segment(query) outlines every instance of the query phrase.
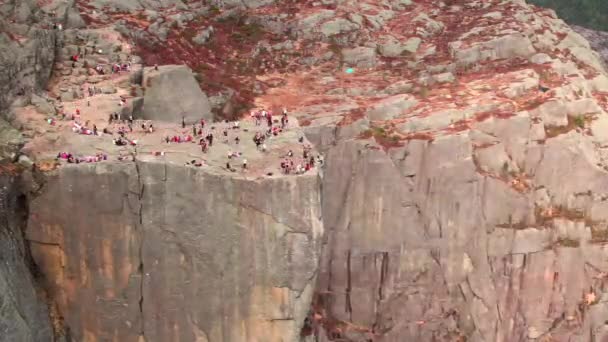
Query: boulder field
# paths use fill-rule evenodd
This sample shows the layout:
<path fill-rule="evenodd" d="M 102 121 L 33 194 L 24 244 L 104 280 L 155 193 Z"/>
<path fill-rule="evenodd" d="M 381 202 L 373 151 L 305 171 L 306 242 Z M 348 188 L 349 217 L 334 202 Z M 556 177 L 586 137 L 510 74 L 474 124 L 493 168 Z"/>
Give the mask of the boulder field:
<path fill-rule="evenodd" d="M 0 74 L 3 156 L 18 162 L 0 165 L 1 250 L 0 291 L 0 341 L 362 342 L 441 341 L 600 341 L 607 338 L 608 226 L 608 75 L 602 60 L 586 40 L 549 11 L 516 0 L 486 1 L 212 1 L 208 3 L 100 0 L 35 2 L 9 0 L 0 5 L 3 44 Z M 277 135 L 269 134 L 266 148 L 255 148 L 251 137 L 266 128 L 249 118 L 249 109 L 288 110 L 290 123 Z M 282 174 L 277 165 L 286 157 L 308 146 L 322 162 L 303 174 Z M 217 139 L 206 154 L 194 143 L 167 143 L 165 137 L 187 135 L 201 118 Z M 107 122 L 112 113 L 135 117 L 137 125 L 125 133 L 134 144 L 116 146 L 117 130 L 128 123 Z M 107 156 L 103 161 L 75 164 L 54 159 L 59 152 Z M 74 133 L 74 116 L 77 111 L 87 126 L 107 131 L 96 135 Z M 127 71 L 112 73 L 113 65 L 128 66 Z M 138 128 L 154 123 L 153 132 Z"/>

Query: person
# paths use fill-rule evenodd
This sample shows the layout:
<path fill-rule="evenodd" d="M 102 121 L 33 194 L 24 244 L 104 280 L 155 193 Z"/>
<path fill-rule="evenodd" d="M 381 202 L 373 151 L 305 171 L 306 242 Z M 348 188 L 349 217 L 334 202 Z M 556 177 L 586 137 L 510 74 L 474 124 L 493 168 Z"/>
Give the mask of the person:
<path fill-rule="evenodd" d="M 182 117 L 182 128 L 185 128 L 186 127 L 185 118 L 186 117 Z"/>
<path fill-rule="evenodd" d="M 96 126 L 94 123 L 93 128 L 93 133 L 94 135 L 98 135 L 98 131 Z"/>
<path fill-rule="evenodd" d="M 159 70 L 158 64 L 155 64 L 154 66 L 154 70 L 157 71 Z"/>
<path fill-rule="evenodd" d="M 237 135 L 237 137 L 235 137 L 235 144 L 237 144 L 238 145 L 240 141 L 240 139 Z"/>
<path fill-rule="evenodd" d="M 197 136 L 197 131 L 196 126 L 194 123 L 192 126 L 193 136 Z"/>
<path fill-rule="evenodd" d="M 243 162 L 242 166 L 244 170 L 247 169 L 247 159 L 244 159 Z"/>

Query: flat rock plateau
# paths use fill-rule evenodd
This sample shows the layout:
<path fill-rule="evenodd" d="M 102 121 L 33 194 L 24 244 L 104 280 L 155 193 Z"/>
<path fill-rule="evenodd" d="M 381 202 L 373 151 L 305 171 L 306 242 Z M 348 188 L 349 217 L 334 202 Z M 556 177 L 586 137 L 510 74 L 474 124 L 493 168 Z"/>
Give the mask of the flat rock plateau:
<path fill-rule="evenodd" d="M 0 341 L 155 342 L 211 342 L 596 341 L 608 341 L 608 72 L 605 67 L 607 34 L 569 27 L 552 12 L 517 0 L 206 0 L 0 0 L 0 293 Z M 263 108 L 274 113 L 269 123 L 250 114 Z M 298 171 L 282 172 L 284 164 L 292 163 Z M 255 135 L 267 137 L 259 147 L 253 142 Z M 213 135 L 206 152 L 200 143 Z"/>

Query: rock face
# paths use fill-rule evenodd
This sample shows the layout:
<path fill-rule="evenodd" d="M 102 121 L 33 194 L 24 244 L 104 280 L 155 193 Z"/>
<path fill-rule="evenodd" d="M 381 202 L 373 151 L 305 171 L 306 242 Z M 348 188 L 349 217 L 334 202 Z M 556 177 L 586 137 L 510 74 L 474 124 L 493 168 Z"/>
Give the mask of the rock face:
<path fill-rule="evenodd" d="M 57 37 L 56 31 L 41 28 L 36 25 L 29 26 L 37 18 L 44 16 L 35 1 L 25 0 L 23 1 L 11 1 L 0 3 L 0 13 L 15 12 L 17 24 L 12 25 L 4 22 L 4 18 L 0 18 L 0 24 L 3 28 L 0 38 L 0 67 L 2 71 L 0 75 L 0 112 L 6 111 L 13 100 L 15 96 L 25 96 L 36 91 L 40 91 L 48 81 L 51 74 L 55 57 L 55 48 Z"/>
<path fill-rule="evenodd" d="M 144 71 L 128 110 L 160 123 L 158 132 L 141 135 L 137 146 L 120 149 L 104 136 L 75 135 L 63 125 L 27 130 L 29 156 L 20 158 L 21 164 L 43 163 L 49 155 L 35 153 L 46 140 L 35 140 L 49 131 L 57 134 L 55 148 L 79 149 L 83 153 L 132 151 L 133 161 L 112 159 L 94 164 L 65 165 L 36 175 L 29 204 L 26 235 L 43 284 L 75 341 L 259 341 L 304 342 L 499 341 L 556 340 L 585 342 L 607 340 L 608 224 L 608 75 L 588 42 L 550 12 L 530 7 L 523 1 L 385 1 L 381 5 L 358 1 L 282 2 L 213 1 L 213 6 L 174 0 L 164 2 L 103 0 L 78 7 L 105 49 L 119 45 L 104 45 L 103 37 L 116 33 L 106 26 L 120 21 L 120 30 L 161 42 L 172 54 L 142 55 L 144 61 L 184 62 L 200 72 L 202 91 L 188 67 L 171 65 Z M 183 114 L 189 123 L 210 116 L 206 92 L 214 91 L 214 105 L 239 113 L 232 101 L 246 99 L 253 107 L 273 109 L 288 107 L 290 124 L 303 127 L 306 137 L 291 127 L 268 140 L 269 151 L 259 152 L 249 139 L 215 143 L 221 161 L 192 148 L 196 144 L 159 144 L 161 129 L 177 131 Z M 326 162 L 319 173 L 289 176 L 264 173 L 257 178 L 225 171 L 226 153 L 248 148 L 270 165 L 289 154 L 289 148 L 277 142 L 311 140 Z M 91 99 L 97 111 L 116 107 L 115 99 L 133 85 L 126 83 Z M 35 339 L 32 312 L 11 336 Z M 73 46 L 61 49 L 62 58 L 90 43 L 71 30 Z M 71 83 L 84 66 L 61 68 L 62 85 Z M 23 282 L 26 295 L 11 291 L 31 302 L 31 277 L 9 277 Z M 66 87 L 66 98 L 81 104 L 76 86 Z M 88 79 L 106 87 L 113 78 L 97 76 Z M 214 27 L 202 45 L 195 32 Z M 23 123 L 43 121 L 26 110 Z M 199 167 L 183 164 L 192 158 L 206 162 Z"/>
<path fill-rule="evenodd" d="M 3 164 L 0 179 L 0 258 L 2 262 L 0 266 L 0 300 L 2 304 L 0 312 L 0 341 L 23 341 L 32 342 L 53 340 L 53 331 L 50 324 L 48 309 L 41 293 L 33 285 L 31 265 L 22 231 L 27 213 L 25 198 L 20 194 L 18 180 Z"/>
<path fill-rule="evenodd" d="M 161 66 L 157 72 L 152 68 L 145 68 L 143 76 L 143 86 L 145 87 L 143 108 L 141 114 L 142 118 L 148 120 L 154 120 L 174 122 L 180 122 L 183 116 L 188 123 L 194 123 L 202 119 L 211 120 L 212 116 L 209 101 L 206 95 L 202 92 L 197 83 L 191 70 L 186 66 L 168 65 L 170 66 Z"/>
<path fill-rule="evenodd" d="M 315 175 L 257 181 L 228 178 L 203 171 L 160 162 L 139 160 L 133 163 L 64 168 L 49 177 L 43 193 L 32 202 L 27 238 L 33 241 L 32 252 L 43 273 L 49 275 L 47 285 L 55 297 L 75 340 L 103 340 L 116 338 L 121 341 L 228 341 L 296 341 L 313 295 L 323 232 L 320 216 L 319 178 Z M 82 205 L 78 198 L 88 197 L 91 205 Z"/>

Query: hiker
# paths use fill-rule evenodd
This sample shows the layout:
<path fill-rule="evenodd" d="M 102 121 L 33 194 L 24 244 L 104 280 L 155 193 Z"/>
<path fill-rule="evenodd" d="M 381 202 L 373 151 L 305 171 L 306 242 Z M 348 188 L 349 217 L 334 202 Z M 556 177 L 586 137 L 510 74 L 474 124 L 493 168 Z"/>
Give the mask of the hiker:
<path fill-rule="evenodd" d="M 183 129 L 186 128 L 185 117 L 182 117 L 182 127 Z"/>
<path fill-rule="evenodd" d="M 288 123 L 288 119 L 287 112 L 286 108 L 283 108 L 283 114 L 281 118 L 281 127 L 284 128 L 286 127 Z"/>
<path fill-rule="evenodd" d="M 208 144 L 209 142 L 209 147 L 211 147 L 213 143 L 213 134 L 211 133 L 209 133 L 206 138 L 207 138 Z"/>
<path fill-rule="evenodd" d="M 203 119 L 200 120 L 201 129 L 203 129 L 205 125 L 205 120 Z"/>
<path fill-rule="evenodd" d="M 153 133 L 154 131 L 153 125 L 151 122 L 148 128 L 148 131 L 149 133 Z"/>
<path fill-rule="evenodd" d="M 94 123 L 93 128 L 93 135 L 98 135 L 98 132 L 97 127 Z"/>
<path fill-rule="evenodd" d="M 193 124 L 192 127 L 193 135 L 196 136 L 197 136 L 197 133 L 196 124 Z"/>

